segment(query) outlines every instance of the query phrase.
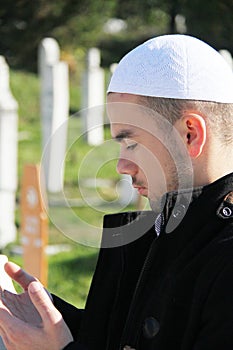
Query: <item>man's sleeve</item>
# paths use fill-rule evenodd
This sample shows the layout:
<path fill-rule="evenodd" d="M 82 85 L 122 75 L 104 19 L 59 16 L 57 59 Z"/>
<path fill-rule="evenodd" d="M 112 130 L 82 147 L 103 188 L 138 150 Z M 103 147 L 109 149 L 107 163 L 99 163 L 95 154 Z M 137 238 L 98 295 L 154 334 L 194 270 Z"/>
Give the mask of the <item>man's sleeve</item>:
<path fill-rule="evenodd" d="M 65 322 L 69 328 L 71 332 L 74 339 L 76 340 L 77 338 L 78 332 L 82 319 L 84 311 L 85 310 L 79 309 L 77 308 L 65 301 L 55 295 L 52 294 L 54 305 L 59 311 L 62 315 Z"/>

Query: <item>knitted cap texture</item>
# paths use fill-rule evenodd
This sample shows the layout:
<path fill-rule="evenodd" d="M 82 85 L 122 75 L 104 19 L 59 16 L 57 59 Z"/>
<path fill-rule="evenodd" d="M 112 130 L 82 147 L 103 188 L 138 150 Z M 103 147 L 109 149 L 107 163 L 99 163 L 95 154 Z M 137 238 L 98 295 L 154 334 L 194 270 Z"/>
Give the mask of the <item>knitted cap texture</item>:
<path fill-rule="evenodd" d="M 229 65 L 221 55 L 209 45 L 198 39 L 188 35 L 175 34 L 173 35 L 165 35 L 153 38 L 145 42 L 134 49 L 122 58 L 112 76 L 107 92 L 127 93 L 146 96 L 211 101 L 225 103 L 233 103 L 233 72 Z"/>

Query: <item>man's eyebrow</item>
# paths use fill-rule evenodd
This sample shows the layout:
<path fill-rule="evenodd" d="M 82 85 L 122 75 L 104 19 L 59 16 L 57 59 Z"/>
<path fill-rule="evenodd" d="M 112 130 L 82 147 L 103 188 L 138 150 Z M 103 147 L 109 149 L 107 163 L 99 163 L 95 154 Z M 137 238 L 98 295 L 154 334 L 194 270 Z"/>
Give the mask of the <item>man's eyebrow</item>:
<path fill-rule="evenodd" d="M 121 130 L 114 138 L 113 136 L 113 140 L 117 141 L 115 142 L 120 142 L 124 139 L 127 138 L 131 138 L 134 134 L 135 133 L 130 130 Z"/>

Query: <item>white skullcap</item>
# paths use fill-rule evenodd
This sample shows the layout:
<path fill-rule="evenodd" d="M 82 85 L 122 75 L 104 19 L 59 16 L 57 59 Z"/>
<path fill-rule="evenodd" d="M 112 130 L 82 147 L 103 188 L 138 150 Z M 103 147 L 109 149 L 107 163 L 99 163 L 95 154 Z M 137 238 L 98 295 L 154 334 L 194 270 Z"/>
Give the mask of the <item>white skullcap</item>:
<path fill-rule="evenodd" d="M 233 73 L 230 67 L 221 55 L 211 47 L 199 39 L 186 35 L 174 34 L 176 35 L 164 35 L 151 39 L 140 45 L 123 57 L 112 76 L 107 92 L 113 92 L 134 94 L 147 96 L 182 99 L 201 100 L 228 103 L 233 103 Z"/>

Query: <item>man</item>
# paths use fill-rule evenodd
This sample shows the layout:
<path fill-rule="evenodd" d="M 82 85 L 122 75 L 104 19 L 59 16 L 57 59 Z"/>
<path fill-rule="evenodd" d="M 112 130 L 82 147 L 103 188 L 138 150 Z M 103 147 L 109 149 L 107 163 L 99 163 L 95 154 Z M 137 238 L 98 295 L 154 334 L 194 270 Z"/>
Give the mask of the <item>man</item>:
<path fill-rule="evenodd" d="M 233 178 L 233 73 L 218 53 L 200 40 L 186 35 L 165 35 L 148 41 L 126 55 L 119 64 L 112 78 L 108 89 L 107 106 L 113 138 L 120 143 L 120 155 L 117 167 L 119 173 L 131 175 L 133 185 L 141 195 L 148 197 L 153 210 L 149 212 L 127 213 L 105 216 L 102 246 L 112 249 L 101 249 L 85 310 L 78 310 L 53 295 L 53 304 L 41 285 L 12 263 L 6 264 L 6 270 L 10 276 L 22 285 L 25 291 L 20 297 L 4 292 L 0 312 L 0 333 L 8 349 L 57 349 L 109 350 L 122 349 L 151 350 L 159 349 L 206 350 L 233 349 L 233 343 Z M 27 321 L 30 312 L 32 321 Z M 35 307 L 33 312 L 30 298 Z"/>

